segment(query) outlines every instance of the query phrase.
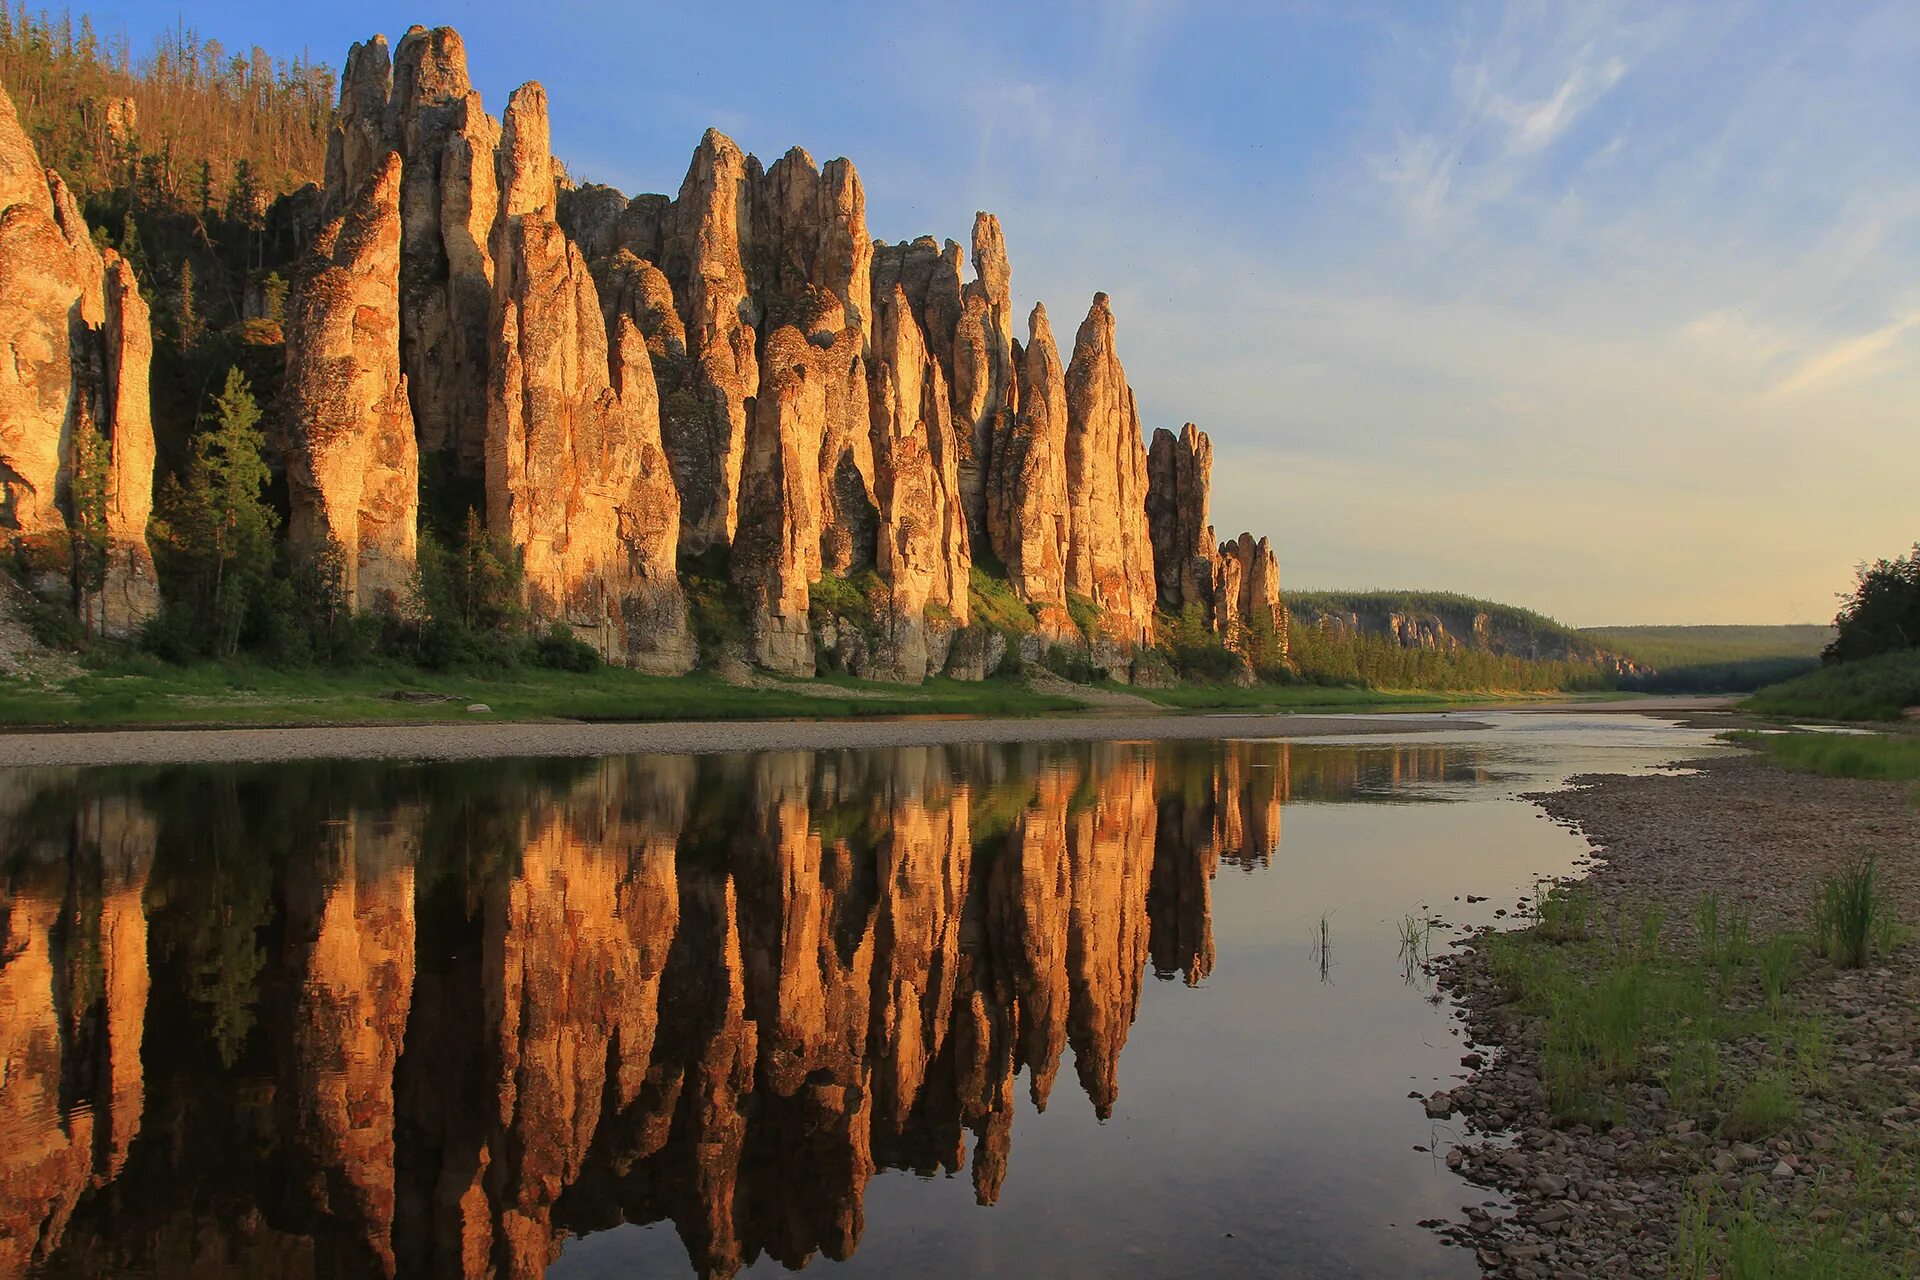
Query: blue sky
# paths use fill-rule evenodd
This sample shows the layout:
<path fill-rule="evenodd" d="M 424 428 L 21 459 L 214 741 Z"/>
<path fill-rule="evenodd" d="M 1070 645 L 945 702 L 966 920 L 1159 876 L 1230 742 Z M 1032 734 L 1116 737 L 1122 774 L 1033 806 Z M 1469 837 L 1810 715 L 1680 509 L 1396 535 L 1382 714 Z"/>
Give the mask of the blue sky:
<path fill-rule="evenodd" d="M 1858 560 L 1898 551 L 1920 535 L 1920 135 L 1920 8 L 1911 5 L 1190 3 L 787 5 L 476 4 L 277 6 L 202 0 L 188 8 L 119 3 L 88 8 L 139 46 L 178 17 L 226 44 L 308 52 L 338 67 L 351 40 L 417 23 L 458 26 L 490 110 L 527 78 L 548 86 L 555 148 L 575 175 L 632 190 L 675 191 L 700 131 L 714 124 L 769 161 L 791 145 L 853 159 L 865 182 L 875 237 L 965 236 L 976 207 L 1002 217 L 1018 307 L 1046 301 L 1056 332 L 1069 338 L 1096 289 L 1113 295 L 1121 348 L 1148 427 L 1196 421 L 1215 438 L 1215 526 L 1272 535 L 1288 586 L 1452 588 L 1538 607 L 1574 623 L 1821 621 Z"/>

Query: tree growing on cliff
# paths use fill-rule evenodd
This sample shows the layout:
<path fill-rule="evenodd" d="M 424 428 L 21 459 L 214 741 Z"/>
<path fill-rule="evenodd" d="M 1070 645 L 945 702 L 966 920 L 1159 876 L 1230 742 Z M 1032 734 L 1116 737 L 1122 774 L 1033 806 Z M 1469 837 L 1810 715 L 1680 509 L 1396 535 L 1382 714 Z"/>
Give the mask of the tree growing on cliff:
<path fill-rule="evenodd" d="M 1843 603 L 1835 619 L 1836 637 L 1825 649 L 1823 659 L 1829 663 L 1852 661 L 1887 652 L 1920 646 L 1920 542 L 1907 555 L 1858 566 L 1854 588 L 1841 597 Z"/>
<path fill-rule="evenodd" d="M 265 439 L 258 426 L 262 414 L 243 373 L 230 368 L 221 391 L 214 399 L 209 423 L 193 441 L 184 472 L 169 477 L 159 494 L 157 540 L 162 550 L 163 586 L 167 586 L 171 613 L 163 625 L 172 641 L 190 652 L 225 658 L 235 655 L 273 570 L 277 515 L 263 497 L 271 476 L 263 455 Z"/>

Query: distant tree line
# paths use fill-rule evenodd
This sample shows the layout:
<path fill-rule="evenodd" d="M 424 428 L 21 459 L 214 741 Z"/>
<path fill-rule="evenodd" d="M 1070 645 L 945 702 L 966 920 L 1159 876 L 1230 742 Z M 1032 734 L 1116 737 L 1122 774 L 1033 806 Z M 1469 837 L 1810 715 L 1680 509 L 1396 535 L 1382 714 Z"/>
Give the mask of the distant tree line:
<path fill-rule="evenodd" d="M 1596 663 L 1583 661 L 1531 660 L 1463 646 L 1450 649 L 1404 647 L 1393 638 L 1379 633 L 1322 627 L 1296 620 L 1290 628 L 1289 655 L 1300 678 L 1318 683 L 1363 685 L 1377 688 L 1419 690 L 1476 690 L 1530 692 L 1570 691 L 1607 688 L 1612 684 L 1611 674 Z"/>

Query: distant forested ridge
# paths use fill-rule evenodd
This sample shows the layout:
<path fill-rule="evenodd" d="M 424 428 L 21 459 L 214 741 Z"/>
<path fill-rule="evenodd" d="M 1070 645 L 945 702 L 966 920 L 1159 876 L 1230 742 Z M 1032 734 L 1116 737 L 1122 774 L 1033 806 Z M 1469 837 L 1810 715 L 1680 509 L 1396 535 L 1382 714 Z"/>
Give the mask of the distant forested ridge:
<path fill-rule="evenodd" d="M 1820 654 L 1835 636 L 1833 626 L 1818 624 L 1767 625 L 1627 626 L 1584 628 L 1581 633 L 1603 647 L 1630 656 L 1648 670 L 1623 681 L 1625 687 L 1652 692 L 1722 691 L 1746 692 L 1798 676 L 1818 666 Z"/>
<path fill-rule="evenodd" d="M 1640 674 L 1639 665 L 1551 618 L 1528 609 L 1447 591 L 1294 591 L 1285 596 L 1291 618 L 1289 652 L 1302 676 L 1332 682 L 1359 682 L 1387 688 L 1477 688 L 1528 691 L 1574 690 L 1610 687 L 1618 678 Z"/>

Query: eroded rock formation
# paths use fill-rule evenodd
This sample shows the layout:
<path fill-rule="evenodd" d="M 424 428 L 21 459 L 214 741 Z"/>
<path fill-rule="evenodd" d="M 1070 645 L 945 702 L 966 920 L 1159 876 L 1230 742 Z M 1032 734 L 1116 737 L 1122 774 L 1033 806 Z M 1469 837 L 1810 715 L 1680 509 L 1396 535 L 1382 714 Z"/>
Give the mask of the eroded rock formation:
<path fill-rule="evenodd" d="M 1044 633 L 1056 640 L 1070 635 L 1071 623 L 1066 611 L 1066 565 L 1070 536 L 1066 457 L 1068 419 L 1064 372 L 1044 307 L 1037 303 L 1029 316 L 1027 342 L 1021 354 L 1017 416 L 993 440 L 987 498 L 987 523 L 993 551 L 1004 565 L 1016 592 L 1032 607 Z"/>
<path fill-rule="evenodd" d="M 9 99 L 0 92 L 0 342 L 10 354 L 0 378 L 0 529 L 35 566 L 70 566 L 76 554 L 105 560 L 96 573 L 75 570 L 80 611 L 91 631 L 126 636 L 158 608 L 158 591 L 145 529 L 152 505 L 154 448 L 148 380 L 152 349 L 148 313 L 131 271 L 115 252 L 96 249 L 74 199 L 58 176 L 42 169 Z"/>
<path fill-rule="evenodd" d="M 658 395 L 646 343 L 627 314 L 617 314 L 611 336 L 585 259 L 555 221 L 544 91 L 530 84 L 515 92 L 506 112 L 501 145 L 501 218 L 495 232 L 494 365 L 489 383 L 486 461 L 487 521 L 492 533 L 521 551 L 528 602 L 536 617 L 561 622 L 605 655 L 646 669 L 676 673 L 693 665 L 693 644 L 676 567 L 680 507 L 661 442 Z"/>
<path fill-rule="evenodd" d="M 323 227 L 295 279 L 288 303 L 286 388 L 289 442 L 287 471 L 291 505 L 289 539 L 296 553 L 312 557 L 338 552 L 345 595 L 357 609 L 396 609 L 411 590 L 417 550 L 419 459 L 407 384 L 400 362 L 401 159 L 390 150 L 346 202 L 345 212 Z"/>
<path fill-rule="evenodd" d="M 929 659 L 929 609 L 941 621 L 963 626 L 969 621 L 967 579 L 971 561 L 959 471 L 959 450 L 944 377 L 928 350 L 903 290 L 897 288 L 881 310 L 875 341 L 875 370 L 872 388 L 872 421 L 880 527 L 876 565 L 890 592 L 878 621 L 882 652 L 874 668 L 886 678 L 916 682 L 945 664 Z"/>
<path fill-rule="evenodd" d="M 683 321 L 688 356 L 698 365 L 698 375 L 684 391 L 687 403 L 673 405 L 665 423 L 666 443 L 683 507 L 682 551 L 690 555 L 731 541 L 738 523 L 741 476 L 748 445 L 748 401 L 759 394 L 759 371 L 743 253 L 743 235 L 751 230 L 748 161 L 736 144 L 710 128 L 697 148 L 676 200 L 662 216 L 659 264 L 667 275 Z"/>
<path fill-rule="evenodd" d="M 1134 397 L 1116 351 L 1114 317 L 1107 295 L 1099 292 L 1080 328 L 1065 376 L 1068 422 L 1066 453 L 1069 530 L 1066 570 L 1067 589 L 1092 599 L 1112 637 L 1127 644 L 1150 643 L 1155 589 L 1152 549 L 1146 521 L 1147 457 Z"/>

